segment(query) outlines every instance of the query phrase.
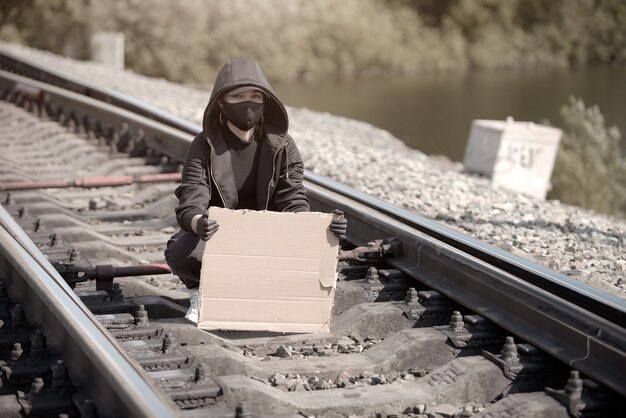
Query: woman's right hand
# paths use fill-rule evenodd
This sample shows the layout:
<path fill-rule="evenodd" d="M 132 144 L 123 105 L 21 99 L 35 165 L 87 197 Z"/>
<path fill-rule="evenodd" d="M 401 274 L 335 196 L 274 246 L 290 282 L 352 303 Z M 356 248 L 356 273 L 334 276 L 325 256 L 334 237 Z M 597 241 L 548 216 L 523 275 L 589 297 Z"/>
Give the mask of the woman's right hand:
<path fill-rule="evenodd" d="M 196 226 L 197 234 L 202 241 L 207 241 L 216 233 L 219 228 L 219 225 L 216 220 L 208 219 L 208 215 L 204 215 L 198 219 Z"/>

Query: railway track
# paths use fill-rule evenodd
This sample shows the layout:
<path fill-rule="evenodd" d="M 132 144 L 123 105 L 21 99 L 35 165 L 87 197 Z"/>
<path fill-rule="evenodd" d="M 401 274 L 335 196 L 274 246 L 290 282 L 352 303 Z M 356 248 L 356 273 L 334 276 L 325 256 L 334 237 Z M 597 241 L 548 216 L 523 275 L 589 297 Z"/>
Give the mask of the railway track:
<path fill-rule="evenodd" d="M 540 267 L 310 173 L 305 174 L 313 210 L 325 211 L 340 207 L 349 219 L 349 231 L 342 253 L 331 334 L 272 335 L 260 333 L 200 331 L 183 319 L 188 297 L 162 264 L 164 244 L 176 225 L 173 215 L 175 180 L 195 126 L 167 115 L 159 116 L 120 95 L 106 98 L 107 91 L 81 86 L 57 73 L 55 84 L 70 83 L 78 94 L 3 72 L 0 76 L 1 159 L 2 204 L 25 232 L 52 265 L 37 257 L 51 275 L 65 279 L 92 314 L 91 320 L 108 329 L 113 345 L 144 368 L 136 372 L 157 389 L 151 396 L 164 402 L 160 412 L 170 414 L 167 398 L 186 416 L 351 416 L 609 416 L 625 405 L 626 384 L 625 303 Z M 100 414 L 115 398 L 91 396 Z M 87 389 L 86 380 L 68 366 L 70 376 Z M 73 405 L 70 413 L 86 414 Z M 29 73 L 27 62 L 18 71 Z M 0 61 L 7 68 L 6 55 Z"/>

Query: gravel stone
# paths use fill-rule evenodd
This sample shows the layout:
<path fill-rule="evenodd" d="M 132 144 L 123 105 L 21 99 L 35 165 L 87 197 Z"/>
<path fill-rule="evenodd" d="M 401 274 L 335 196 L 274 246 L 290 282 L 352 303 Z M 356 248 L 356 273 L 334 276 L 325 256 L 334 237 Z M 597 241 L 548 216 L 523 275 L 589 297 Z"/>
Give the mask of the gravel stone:
<path fill-rule="evenodd" d="M 345 336 L 341 336 L 337 341 L 337 352 L 342 353 L 349 353 L 354 351 L 355 345 L 355 341 L 348 337 Z"/>
<path fill-rule="evenodd" d="M 289 384 L 289 379 L 287 379 L 284 375 L 277 373 L 276 373 L 269 379 L 270 381 L 273 385 L 278 387 L 278 386 L 287 388 Z"/>
<path fill-rule="evenodd" d="M 435 414 L 445 418 L 450 418 L 454 416 L 457 410 L 457 408 L 452 405 L 448 404 L 442 404 L 434 406 L 429 406 L 426 411 L 428 415 Z"/>
<path fill-rule="evenodd" d="M 350 338 L 357 343 L 362 344 L 363 344 L 365 340 L 359 333 L 355 331 L 350 334 L 349 337 Z"/>
<path fill-rule="evenodd" d="M 318 353 L 319 356 L 326 356 L 326 357 L 334 355 L 336 353 L 334 350 L 330 349 L 321 349 L 323 350 L 319 350 Z"/>
<path fill-rule="evenodd" d="M 288 346 L 280 345 L 276 352 L 276 356 L 282 358 L 287 358 L 292 356 L 292 346 Z"/>
<path fill-rule="evenodd" d="M 355 341 L 350 338 L 346 336 L 341 336 L 337 341 L 337 345 L 341 345 L 342 344 L 346 346 L 351 346 L 355 345 Z"/>
<path fill-rule="evenodd" d="M 297 142 L 307 169 L 345 184 L 355 189 L 431 219 L 544 266 L 568 275 L 573 278 L 626 299 L 626 282 L 623 276 L 626 269 L 626 220 L 614 218 L 554 201 L 543 201 L 521 195 L 493 185 L 487 179 L 464 173 L 462 165 L 440 157 L 431 157 L 409 148 L 389 133 L 363 122 L 314 111 L 289 107 L 290 133 Z M 120 91 L 188 120 L 199 123 L 211 92 L 136 74 L 130 71 L 120 71 L 95 63 L 77 61 L 34 49 L 0 41 L 0 47 L 92 83 Z"/>

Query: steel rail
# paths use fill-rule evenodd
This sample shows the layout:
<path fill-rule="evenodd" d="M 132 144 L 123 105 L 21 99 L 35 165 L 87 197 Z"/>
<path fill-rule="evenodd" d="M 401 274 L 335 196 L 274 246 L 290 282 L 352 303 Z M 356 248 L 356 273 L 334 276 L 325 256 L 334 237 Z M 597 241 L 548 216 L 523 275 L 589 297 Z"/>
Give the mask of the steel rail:
<path fill-rule="evenodd" d="M 103 129 L 121 131 L 131 125 L 130 134 L 140 135 L 141 139 L 148 148 L 152 148 L 177 161 L 185 161 L 188 148 L 192 139 L 189 134 L 116 106 L 83 95 L 4 71 L 0 71 L 0 93 L 4 95 L 19 94 L 25 100 L 29 100 L 41 106 L 51 107 L 61 111 L 69 118 L 74 118 L 78 122 L 88 120 L 97 122 Z"/>
<path fill-rule="evenodd" d="M 535 344 L 549 353 L 595 378 L 622 394 L 626 394 L 626 385 L 619 376 L 626 372 L 626 336 L 623 331 L 626 320 L 626 302 L 568 277 L 537 265 L 507 252 L 464 235 L 444 226 L 354 190 L 323 177 L 307 171 L 305 175 L 306 184 L 313 198 L 324 200 L 323 195 L 312 191 L 325 189 L 335 194 L 336 202 L 342 202 L 351 224 L 350 241 L 358 241 L 358 230 L 372 228 L 361 220 L 362 216 L 374 225 L 381 225 L 381 237 L 407 228 L 413 231 L 403 239 L 404 248 L 415 258 L 402 257 L 392 262 L 401 270 Z M 151 141 L 151 146 L 179 161 L 184 161 L 190 137 L 179 131 L 161 133 L 158 141 Z M 375 219 L 387 219 L 403 225 L 399 230 L 390 230 Z M 111 107 L 106 111 L 120 116 L 124 112 Z M 46 86 L 49 98 L 60 93 Z M 187 133 L 199 133 L 200 127 L 194 125 Z M 349 209 L 357 206 L 367 208 L 363 213 Z M 135 116 L 145 126 L 151 124 Z M 335 209 L 330 202 L 325 209 Z M 85 111 L 75 106 L 77 113 Z M 151 112 L 147 105 L 143 112 Z M 468 268 L 467 272 L 457 266 Z M 98 106 L 92 101 L 89 106 Z M 513 318 L 522 318 L 517 323 Z"/>
<path fill-rule="evenodd" d="M 305 178 L 312 183 L 376 210 L 387 216 L 456 248 L 483 261 L 560 298 L 575 304 L 622 327 L 626 327 L 626 301 L 573 279 L 565 275 L 538 265 L 501 249 L 460 233 L 440 224 L 393 205 L 360 192 L 322 176 L 309 172 Z"/>
<path fill-rule="evenodd" d="M 90 83 L 67 74 L 44 66 L 26 58 L 17 56 L 0 45 L 0 68 L 16 74 L 62 88 L 127 110 L 183 131 L 199 132 L 194 124 L 176 117 L 170 113 L 153 106 L 146 108 L 146 103 L 130 96 Z"/>
<path fill-rule="evenodd" d="M 45 331 L 48 345 L 67 359 L 66 363 L 73 382 L 87 392 L 98 409 L 98 416 L 105 417 L 131 416 L 138 417 L 174 417 L 180 415 L 170 401 L 161 394 L 153 382 L 142 369 L 138 367 L 80 300 L 35 245 L 4 208 L 0 205 L 0 262 L 10 297 L 24 302 L 29 322 L 41 325 Z"/>

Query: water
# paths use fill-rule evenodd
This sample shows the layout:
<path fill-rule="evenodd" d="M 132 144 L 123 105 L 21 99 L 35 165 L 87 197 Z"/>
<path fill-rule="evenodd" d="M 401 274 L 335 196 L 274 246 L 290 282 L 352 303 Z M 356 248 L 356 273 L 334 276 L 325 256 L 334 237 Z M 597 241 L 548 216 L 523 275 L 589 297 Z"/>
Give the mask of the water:
<path fill-rule="evenodd" d="M 598 104 L 608 125 L 617 125 L 622 133 L 622 144 L 626 150 L 626 69 L 597 68 L 524 72 L 480 72 L 464 74 L 430 74 L 411 77 L 348 81 L 324 80 L 306 83 L 273 83 L 280 98 L 288 105 L 322 111 L 365 121 L 389 131 L 412 147 L 429 154 L 445 155 L 456 161 L 462 161 L 472 119 L 504 119 L 509 115 L 520 121 L 532 121 L 538 123 L 546 119 L 558 127 L 562 122 L 558 113 L 561 106 L 567 102 L 570 94 L 583 99 L 586 105 Z"/>

